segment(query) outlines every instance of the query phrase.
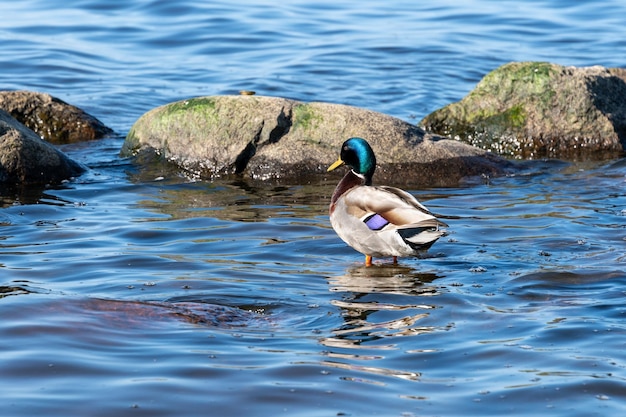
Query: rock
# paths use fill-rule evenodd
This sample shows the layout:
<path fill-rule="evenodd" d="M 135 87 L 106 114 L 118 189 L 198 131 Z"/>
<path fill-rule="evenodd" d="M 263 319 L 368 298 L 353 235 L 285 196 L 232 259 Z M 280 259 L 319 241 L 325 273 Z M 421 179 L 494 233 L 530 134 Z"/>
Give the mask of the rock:
<path fill-rule="evenodd" d="M 626 70 L 619 68 L 588 67 L 584 68 L 567 67 L 541 62 L 524 62 L 507 64 L 486 75 L 471 93 L 460 101 L 437 110 L 424 118 L 420 123 L 425 129 L 463 141 L 508 157 L 525 158 L 550 157 L 573 159 L 593 157 L 616 157 L 626 148 Z"/>
<path fill-rule="evenodd" d="M 4 110 L 0 110 L 0 183 L 25 185 L 30 184 L 42 184 L 57 183 L 83 172 L 84 168 L 78 163 L 73 161 L 52 145 L 41 139 L 37 134 L 20 123 Z"/>
<path fill-rule="evenodd" d="M 16 119 L 34 131 L 42 138 L 52 143 L 61 144 L 78 142 L 102 138 L 114 132 L 97 119 L 78 108 L 48 94 L 26 91 L 0 91 L 0 108 L 8 112 Z"/>
<path fill-rule="evenodd" d="M 304 103 L 283 98 L 242 95 L 200 97 L 168 104 L 149 111 L 138 119 L 129 132 L 121 152 L 122 156 L 155 153 L 166 160 L 174 162 L 193 175 L 206 178 L 233 173 L 245 173 L 254 178 L 288 178 L 301 180 L 312 175 L 319 176 L 338 156 L 341 144 L 349 137 L 359 136 L 368 140 L 376 152 L 379 166 L 374 180 L 398 185 L 441 186 L 456 185 L 463 177 L 479 175 L 500 175 L 512 168 L 511 164 L 502 158 L 469 145 L 428 134 L 420 128 L 390 116 L 349 106 L 326 103 Z"/>

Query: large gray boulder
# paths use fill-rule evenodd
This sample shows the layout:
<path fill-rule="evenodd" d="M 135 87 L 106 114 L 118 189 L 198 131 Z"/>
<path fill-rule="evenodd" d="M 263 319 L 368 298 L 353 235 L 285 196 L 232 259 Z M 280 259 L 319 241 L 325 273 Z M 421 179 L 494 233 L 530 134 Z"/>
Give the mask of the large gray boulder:
<path fill-rule="evenodd" d="M 459 102 L 450 104 L 426 116 L 419 124 L 427 130 L 457 139 L 508 157 L 525 158 L 550 157 L 569 159 L 608 157 L 618 156 L 626 147 L 626 69 L 617 68 L 589 67 L 584 68 L 568 67 L 542 62 L 521 62 L 507 64 L 487 74 L 469 94 Z"/>
<path fill-rule="evenodd" d="M 285 98 L 241 95 L 199 97 L 172 103 L 156 108 L 142 115 L 131 128 L 121 151 L 122 156 L 153 154 L 177 164 L 192 175 L 206 178 L 239 172 L 255 178 L 287 178 L 303 180 L 313 174 L 319 176 L 338 156 L 341 144 L 348 138 L 358 136 L 368 140 L 376 153 L 379 167 L 374 181 L 425 186 L 443 186 L 456 185 L 462 178 L 480 175 L 500 175 L 512 168 L 510 163 L 497 156 L 466 144 L 432 135 L 418 127 L 384 114 L 349 106 L 319 102 L 305 103 Z"/>
<path fill-rule="evenodd" d="M 73 176 L 77 175 L 84 171 L 83 167 L 69 158 L 55 147 L 43 140 L 34 132 L 20 123 L 4 110 L 0 110 L 0 183 L 9 184 L 43 184 L 58 183 Z"/>
<path fill-rule="evenodd" d="M 102 138 L 114 132 L 93 116 L 76 107 L 48 94 L 29 91 L 0 91 L 0 108 L 11 114 L 17 120 L 34 131 L 42 138 L 49 142 L 56 144 L 72 143 Z"/>

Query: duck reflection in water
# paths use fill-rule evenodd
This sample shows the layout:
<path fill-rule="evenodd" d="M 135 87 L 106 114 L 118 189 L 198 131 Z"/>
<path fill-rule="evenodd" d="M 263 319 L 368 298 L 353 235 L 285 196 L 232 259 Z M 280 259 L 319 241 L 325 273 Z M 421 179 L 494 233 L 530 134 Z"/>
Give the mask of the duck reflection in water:
<path fill-rule="evenodd" d="M 322 365 L 352 372 L 358 375 L 364 372 L 374 376 L 389 376 L 409 380 L 419 380 L 422 374 L 409 366 L 405 369 L 393 369 L 386 367 L 376 366 L 376 362 L 383 359 L 387 354 L 381 355 L 378 351 L 398 350 L 399 341 L 396 337 L 401 337 L 411 344 L 406 337 L 422 335 L 446 329 L 438 326 L 431 326 L 422 324 L 436 307 L 432 302 L 439 293 L 439 288 L 431 283 L 442 276 L 432 273 L 421 273 L 412 268 L 395 264 L 383 264 L 372 266 L 360 266 L 349 269 L 344 275 L 329 277 L 330 291 L 340 295 L 330 303 L 339 308 L 344 321 L 341 326 L 333 330 L 332 335 L 321 339 L 320 343 L 327 347 L 327 360 L 322 361 Z M 376 377 L 365 382 L 380 384 Z"/>
<path fill-rule="evenodd" d="M 437 287 L 430 284 L 440 276 L 433 273 L 420 273 L 411 268 L 393 264 L 386 264 L 373 267 L 361 266 L 350 269 L 346 274 L 329 278 L 330 291 L 342 294 L 341 298 L 333 300 L 332 304 L 340 308 L 344 323 L 341 327 L 333 331 L 334 336 L 321 341 L 324 345 L 357 348 L 366 342 L 379 341 L 389 337 L 408 336 L 435 331 L 435 327 L 418 325 L 418 323 L 429 316 L 429 311 L 437 307 L 431 303 L 432 298 L 427 300 L 415 297 L 433 297 L 439 294 Z M 372 319 L 375 314 L 384 311 L 385 321 L 376 322 Z M 377 348 L 392 348 L 386 345 L 381 346 Z M 368 348 L 375 347 L 367 343 Z"/>

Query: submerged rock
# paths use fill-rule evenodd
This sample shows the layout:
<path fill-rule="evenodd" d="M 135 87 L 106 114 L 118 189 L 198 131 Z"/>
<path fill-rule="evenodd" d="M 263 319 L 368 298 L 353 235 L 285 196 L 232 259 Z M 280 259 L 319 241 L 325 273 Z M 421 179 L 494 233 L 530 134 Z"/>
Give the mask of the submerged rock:
<path fill-rule="evenodd" d="M 234 173 L 245 173 L 254 178 L 286 178 L 299 179 L 324 172 L 329 165 L 336 160 L 342 143 L 347 138 L 357 136 L 367 139 L 375 150 L 379 166 L 375 179 L 380 182 L 426 186 L 455 186 L 463 177 L 479 175 L 501 175 L 512 167 L 510 163 L 497 156 L 466 144 L 432 135 L 418 127 L 384 114 L 349 106 L 326 103 L 305 103 L 285 98 L 241 95 L 200 97 L 168 104 L 149 111 L 138 119 L 129 132 L 121 152 L 122 156 L 142 154 L 156 154 L 164 159 L 175 163 L 192 174 L 202 177 L 210 177 Z"/>
<path fill-rule="evenodd" d="M 84 168 L 79 164 L 68 157 L 52 145 L 43 140 L 34 132 L 20 123 L 4 110 L 0 110 L 0 183 L 13 184 L 42 184 L 57 183 L 83 172 Z"/>
<path fill-rule="evenodd" d="M 486 75 L 471 93 L 460 101 L 446 106 L 425 117 L 420 123 L 425 129 L 463 141 L 508 157 L 526 158 L 549 157 L 572 159 L 591 157 L 616 156 L 626 148 L 626 70 L 619 68 L 588 67 L 584 68 L 567 67 L 541 62 L 508 63 Z"/>
<path fill-rule="evenodd" d="M 0 91 L 0 108 L 8 112 L 16 119 L 34 131 L 42 138 L 52 143 L 61 144 L 78 142 L 102 138 L 114 132 L 97 119 L 78 108 L 48 94 L 28 91 Z"/>

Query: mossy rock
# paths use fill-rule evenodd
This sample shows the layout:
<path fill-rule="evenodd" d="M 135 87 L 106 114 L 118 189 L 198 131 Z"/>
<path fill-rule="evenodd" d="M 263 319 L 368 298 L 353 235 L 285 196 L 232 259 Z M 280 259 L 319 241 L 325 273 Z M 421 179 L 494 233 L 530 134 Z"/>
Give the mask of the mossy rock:
<path fill-rule="evenodd" d="M 624 151 L 626 143 L 626 70 L 615 68 L 609 69 L 597 66 L 584 68 L 566 67 L 544 62 L 523 62 L 507 64 L 487 74 L 469 94 L 459 102 L 450 104 L 426 116 L 419 124 L 427 130 L 456 139 L 507 157 L 522 158 L 552 157 L 570 159 L 594 157 L 614 157 Z"/>
<path fill-rule="evenodd" d="M 277 179 L 302 182 L 320 177 L 337 157 L 342 143 L 348 138 L 357 136 L 367 139 L 375 150 L 380 169 L 375 178 L 381 182 L 422 186 L 454 186 L 464 177 L 478 175 L 500 175 L 511 170 L 511 165 L 503 159 L 475 147 L 429 134 L 419 127 L 387 115 L 350 106 L 318 102 L 306 103 L 278 97 L 241 95 L 200 97 L 167 104 L 149 111 L 140 117 L 131 128 L 121 151 L 121 156 L 137 156 L 137 161 L 153 161 L 155 156 L 163 161 L 175 163 L 189 175 L 201 178 L 238 174 L 258 179 Z"/>

